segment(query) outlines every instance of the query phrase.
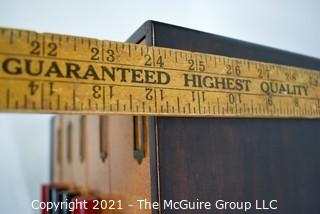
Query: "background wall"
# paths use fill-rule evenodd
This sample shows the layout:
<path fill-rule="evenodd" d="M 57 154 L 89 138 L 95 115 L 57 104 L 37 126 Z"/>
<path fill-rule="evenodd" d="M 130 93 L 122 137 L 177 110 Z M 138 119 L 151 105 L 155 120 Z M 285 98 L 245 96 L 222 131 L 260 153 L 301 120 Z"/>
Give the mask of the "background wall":
<path fill-rule="evenodd" d="M 136 1 L 124 1 L 92 0 L 88 1 L 74 0 L 38 0 L 21 1 L 17 0 L 0 0 L 0 26 L 19 28 L 44 32 L 68 34 L 120 41 L 126 40 L 144 21 L 151 19 L 183 26 L 235 38 L 304 54 L 320 58 L 320 0 L 246 0 L 242 1 L 234 0 L 215 1 L 211 0 L 184 0 L 178 1 L 168 0 L 154 1 L 150 0 Z M 50 115 L 0 114 L 0 201 L 1 213 L 37 213 L 31 209 L 31 200 L 39 198 L 40 184 L 48 181 L 49 175 L 49 127 Z"/>

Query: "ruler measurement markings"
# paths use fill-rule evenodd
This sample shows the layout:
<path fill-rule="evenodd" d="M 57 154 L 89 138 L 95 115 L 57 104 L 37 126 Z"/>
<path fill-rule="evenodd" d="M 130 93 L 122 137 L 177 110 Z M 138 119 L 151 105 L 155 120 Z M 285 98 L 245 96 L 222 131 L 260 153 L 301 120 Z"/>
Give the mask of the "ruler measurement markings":
<path fill-rule="evenodd" d="M 14 43 L 13 39 L 14 35 L 14 31 L 12 30 L 10 30 L 10 32 L 9 43 L 12 44 Z"/>
<path fill-rule="evenodd" d="M 166 101 L 166 105 L 167 113 L 169 113 L 169 105 L 168 101 Z"/>
<path fill-rule="evenodd" d="M 111 83 L 105 84 L 100 83 L 100 85 L 112 86 L 129 87 L 145 88 L 145 86 L 131 85 L 112 84 Z M 167 87 L 164 89 L 169 90 L 188 91 L 194 92 L 194 89 L 189 89 L 175 88 Z M 232 92 L 230 91 L 212 90 L 213 91 L 205 90 L 201 90 L 205 92 L 220 93 L 230 94 Z M 255 96 L 260 96 L 264 97 L 266 95 L 264 94 L 255 94 L 242 92 L 240 93 L 244 95 Z M 314 100 L 318 100 L 318 98 L 312 97 L 300 97 L 300 99 Z M 57 82 L 70 84 L 74 84 L 73 82 L 58 80 L 54 81 Z M 296 96 L 280 95 L 272 95 L 275 97 L 283 97 L 287 98 L 290 97 L 294 97 Z M 95 85 L 95 83 L 91 83 L 81 82 L 81 84 L 88 85 Z M 38 81 L 49 82 L 51 82 L 51 80 L 42 79 L 38 79 Z M 163 87 L 159 86 L 153 86 L 155 90 L 156 89 L 163 89 Z M 12 80 L 17 79 L 22 80 L 27 80 L 28 82 L 28 79 L 22 78 L 15 78 Z M 0 78 L 1 79 L 7 79 L 11 80 L 13 79 L 11 78 L 5 78 Z"/>
<path fill-rule="evenodd" d="M 26 34 L 27 35 L 26 38 L 26 42 L 29 43 L 30 41 L 30 32 L 28 30 Z"/>
<path fill-rule="evenodd" d="M 60 47 L 62 43 L 62 36 L 58 36 L 58 43 Z"/>
<path fill-rule="evenodd" d="M 131 57 L 131 44 L 128 44 L 128 56 Z"/>
<path fill-rule="evenodd" d="M 103 105 L 102 103 L 103 107 L 104 112 L 106 109 L 106 104 L 105 95 L 106 97 L 105 90 L 105 86 L 102 86 L 103 91 L 102 95 L 102 99 Z"/>
<path fill-rule="evenodd" d="M 44 89 L 43 82 L 40 87 L 41 87 L 40 90 L 41 90 L 40 93 L 40 104 L 41 102 L 40 107 L 43 111 L 44 107 Z"/>
<path fill-rule="evenodd" d="M 131 94 L 129 95 L 130 99 L 130 111 L 132 111 L 132 95 Z"/>
<path fill-rule="evenodd" d="M 272 97 L 278 97 L 277 99 L 273 99 L 273 106 L 268 106 L 267 104 L 263 104 L 263 111 L 266 116 L 278 116 L 285 115 L 290 117 L 294 116 L 297 117 L 297 115 L 302 117 L 307 115 L 319 117 L 319 108 L 315 108 L 312 100 L 316 100 L 320 99 L 316 96 L 319 85 L 311 85 L 306 80 L 311 79 L 311 76 L 316 75 L 317 82 L 320 77 L 320 74 L 310 70 L 264 63 L 259 63 L 259 62 L 222 57 L 218 56 L 214 56 L 214 62 L 208 65 L 207 58 L 211 58 L 213 56 L 199 53 L 174 50 L 175 59 L 169 57 L 169 63 L 166 67 L 160 68 L 156 65 L 156 60 L 155 51 L 157 51 L 160 57 L 168 58 L 166 53 L 168 49 L 163 49 L 163 54 L 160 48 L 151 48 L 151 50 L 146 47 L 147 53 L 152 53 L 152 61 L 153 69 L 173 70 L 185 72 L 190 70 L 185 68 L 186 63 L 177 63 L 177 53 L 180 53 L 180 58 L 184 57 L 187 61 L 189 57 L 194 60 L 194 67 L 196 71 L 191 73 L 212 74 L 228 78 L 231 76 L 221 73 L 216 73 L 216 68 L 210 71 L 199 72 L 199 63 L 204 59 L 209 68 L 213 63 L 217 67 L 217 59 L 225 65 L 226 63 L 234 65 L 242 65 L 247 63 L 248 67 L 244 72 L 245 73 L 251 69 L 251 64 L 255 65 L 256 69 L 271 70 L 275 70 L 272 74 L 272 78 L 257 78 L 257 72 L 244 76 L 243 73 L 238 77 L 233 76 L 231 77 L 241 79 L 246 78 L 253 80 L 263 81 L 263 80 L 279 82 L 286 84 L 297 84 L 310 85 L 312 89 L 310 96 L 293 95 L 273 94 Z M 172 105 L 172 112 L 170 112 L 170 103 L 174 93 L 182 94 L 187 91 L 192 91 L 196 90 L 198 94 L 198 101 L 192 103 L 193 111 L 195 115 L 206 114 L 206 106 L 200 105 L 206 101 L 200 99 L 200 92 L 209 92 L 208 98 L 209 100 L 213 93 L 218 93 L 217 97 L 225 93 L 230 94 L 231 90 L 218 89 L 218 90 L 187 88 L 180 87 L 175 85 L 168 87 L 159 85 L 150 87 L 155 91 L 154 104 L 154 109 L 153 113 L 157 114 L 157 100 L 160 100 L 156 95 L 156 90 L 161 89 L 168 89 L 167 96 L 169 100 L 166 101 L 167 107 L 166 109 L 168 114 L 174 113 L 175 109 Z M 240 111 L 244 112 L 244 116 L 261 112 L 261 106 L 260 102 L 253 102 L 257 96 L 267 96 L 261 92 L 257 93 L 258 90 L 252 90 L 252 92 L 239 92 L 239 94 L 248 95 L 252 96 L 252 99 L 243 102 L 243 110 L 240 106 Z M 52 57 L 48 57 L 45 51 L 47 38 L 52 41 L 56 39 L 60 41 L 62 37 L 58 35 L 56 38 L 53 34 L 40 34 L 34 33 L 36 40 L 42 38 L 42 50 L 41 56 L 31 56 L 27 54 L 1 54 L 4 55 L 23 55 L 27 57 L 43 58 L 52 60 Z M 237 105 L 233 106 L 230 106 L 227 100 L 222 97 L 220 104 L 218 98 L 218 112 L 222 109 L 224 115 L 229 116 L 237 110 Z M 29 31 L 23 34 L 24 31 L 17 31 L 9 30 L 10 33 L 5 35 L 9 37 L 9 41 L 15 42 L 15 40 L 24 39 L 30 37 Z M 43 93 L 43 83 L 42 86 L 40 98 L 40 108 L 46 111 L 45 107 L 51 109 L 51 99 L 44 99 L 44 96 L 50 96 Z M 129 87 L 135 92 L 136 88 L 142 88 L 146 86 L 116 84 L 108 83 L 101 83 L 102 87 L 109 86 L 121 86 L 125 91 Z M 137 100 L 135 103 L 139 113 L 141 104 L 145 112 L 145 104 L 151 102 L 147 101 L 140 101 L 144 97 L 137 98 L 143 94 L 139 94 L 134 95 Z M 127 64 L 117 63 L 104 63 L 104 56 L 102 56 L 102 64 L 112 64 L 128 66 L 133 66 L 141 68 L 146 68 L 144 65 L 135 64 L 135 59 L 131 62 Z M 299 102 L 299 106 L 288 108 L 289 102 L 288 97 L 295 97 Z M 82 44 L 87 41 L 90 47 L 94 41 L 98 45 L 98 41 L 101 41 L 103 46 L 103 41 L 99 40 L 86 39 L 79 37 Z M 115 43 L 115 48 L 118 53 L 118 44 L 120 44 L 122 48 L 128 47 L 128 52 L 130 52 L 130 44 L 118 43 L 109 42 L 110 46 Z M 71 58 L 69 59 L 56 59 L 54 60 L 78 62 L 85 61 L 88 63 L 92 63 L 86 59 L 76 60 Z M 100 108 L 100 104 L 103 104 L 104 100 L 97 99 L 95 103 L 96 110 L 104 109 L 104 113 L 106 111 L 104 108 Z M 80 81 L 76 84 L 87 86 L 88 88 L 95 83 L 90 81 Z M 38 79 L 35 80 L 44 82 L 51 81 L 65 84 L 69 84 L 72 82 L 66 81 L 46 80 Z M 282 104 L 282 100 L 286 101 L 287 110 L 287 114 L 283 111 Z M 30 79 L 14 78 L 10 81 L 20 80 L 27 81 Z M 78 45 L 76 37 L 69 37 L 73 38 L 74 46 Z M 7 108 L 10 109 L 10 98 L 7 98 Z M 32 101 L 32 107 L 36 107 L 37 101 Z M 191 113 L 191 103 L 188 101 L 189 113 Z M 57 98 L 57 109 L 60 101 L 60 95 Z M 24 105 L 23 105 L 18 108 L 21 109 L 29 107 Z M 70 109 L 67 102 L 65 107 L 68 111 Z M 127 51 L 120 51 L 120 57 Z M 130 101 L 132 106 L 132 98 L 133 94 L 130 94 Z M 62 97 L 63 102 L 68 101 L 66 97 Z M 210 115 L 210 102 L 208 102 L 208 110 Z M 180 102 L 177 108 L 180 114 Z M 84 95 L 78 99 L 82 99 L 88 95 Z M 10 85 L 8 89 L 12 87 L 13 91 L 16 89 Z M 196 102 L 199 105 L 196 111 Z M 16 94 L 18 100 L 19 98 L 20 94 Z M 18 101 L 17 99 L 14 104 L 15 107 Z M 62 54 L 64 50 L 62 46 L 61 52 Z M 172 51 L 170 48 L 169 50 L 170 56 Z M 103 48 L 101 48 L 102 54 L 104 53 Z M 13 95 L 14 93 L 9 92 L 9 95 Z M 141 46 L 142 50 L 146 46 Z M 171 63 L 175 61 L 177 65 Z M 94 62 L 91 64 L 100 64 L 95 62 Z M 22 95 L 22 102 L 24 97 L 26 96 Z M 215 109 L 215 105 L 213 105 L 212 109 Z M 130 113 L 134 113 L 131 108 Z M 121 62 L 126 60 L 119 59 Z M 291 78 L 295 76 L 295 80 Z M 62 85 L 62 89 L 66 86 Z M 115 94 L 116 98 L 119 94 Z M 89 102 L 91 106 L 91 98 Z M 300 106 L 300 102 L 304 104 Z M 18 36 L 16 39 L 14 35 Z M 177 98 L 180 99 L 178 94 Z M 77 47 L 74 47 L 75 51 Z"/>
<path fill-rule="evenodd" d="M 177 64 L 178 61 L 177 52 L 175 52 L 175 61 Z"/>
<path fill-rule="evenodd" d="M 157 107 L 157 96 L 156 89 L 154 89 L 154 101 L 155 111 L 156 113 L 158 108 Z"/>
<path fill-rule="evenodd" d="M 92 110 L 91 101 L 90 97 L 88 100 L 88 107 L 91 111 Z"/>
<path fill-rule="evenodd" d="M 76 51 L 77 49 L 77 39 L 75 36 L 73 39 L 73 50 Z"/>
<path fill-rule="evenodd" d="M 152 62 L 152 66 L 155 68 L 156 63 L 155 58 L 155 52 L 153 48 L 148 48 L 150 47 L 146 48 L 149 50 L 147 52 L 149 53 L 151 49 Z"/>
<path fill-rule="evenodd" d="M 42 51 L 41 56 L 45 56 L 45 44 L 46 40 L 45 42 L 46 34 L 43 34 L 42 37 L 39 38 L 42 38 L 41 45 L 42 43 Z"/>
<path fill-rule="evenodd" d="M 117 101 L 117 106 L 116 104 L 117 108 L 117 111 L 120 111 L 120 106 L 119 99 L 117 99 L 116 103 Z"/>
<path fill-rule="evenodd" d="M 197 98 L 198 96 L 198 106 L 199 114 L 201 114 L 201 106 L 200 101 L 201 103 L 200 98 L 200 93 L 199 90 L 197 94 L 198 94 Z"/>
<path fill-rule="evenodd" d="M 142 108 L 143 112 L 145 112 L 145 101 L 143 101 L 142 104 L 143 107 Z"/>
<path fill-rule="evenodd" d="M 57 110 L 60 110 L 60 95 L 57 95 Z"/>
<path fill-rule="evenodd" d="M 101 60 L 99 61 L 104 62 L 105 62 L 105 58 L 104 54 L 105 50 L 104 46 L 104 42 L 102 40 L 101 45 Z"/>
<path fill-rule="evenodd" d="M 76 92 L 74 87 L 73 85 L 72 92 L 72 98 L 73 104 L 72 107 L 73 105 L 73 110 L 76 110 Z"/>
<path fill-rule="evenodd" d="M 28 106 L 27 105 L 27 96 L 28 95 L 24 94 L 24 107 L 26 110 Z"/>
<path fill-rule="evenodd" d="M 144 47 L 140 46 L 140 55 L 143 56 L 144 54 L 143 48 Z"/>
<path fill-rule="evenodd" d="M 9 110 L 10 104 L 10 90 L 11 89 L 7 88 L 6 93 L 6 106 Z"/>

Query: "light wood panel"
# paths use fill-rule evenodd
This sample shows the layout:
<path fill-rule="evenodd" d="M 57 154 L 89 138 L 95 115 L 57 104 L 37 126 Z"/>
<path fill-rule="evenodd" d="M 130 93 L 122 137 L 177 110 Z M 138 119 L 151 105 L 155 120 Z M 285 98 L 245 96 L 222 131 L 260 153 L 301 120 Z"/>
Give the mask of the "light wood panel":
<path fill-rule="evenodd" d="M 108 156 L 103 162 L 100 156 L 100 116 L 87 116 L 87 120 L 86 124 L 87 130 L 86 138 L 87 146 L 87 157 L 84 157 L 84 161 L 86 161 L 88 165 L 88 189 L 93 192 L 97 194 L 110 195 L 110 166 Z"/>
<path fill-rule="evenodd" d="M 136 200 L 143 199 L 151 200 L 151 190 L 150 167 L 150 154 L 148 142 L 148 137 L 146 129 L 147 125 L 137 127 L 134 129 L 133 117 L 127 116 L 113 116 L 108 118 L 108 124 L 104 129 L 108 133 L 108 141 L 110 142 L 109 153 L 111 172 L 110 174 L 111 178 L 111 193 L 113 198 L 118 199 L 122 199 L 124 203 L 124 207 L 126 208 L 126 213 L 150 213 L 150 210 L 147 211 L 139 210 L 137 204 Z M 136 144 L 140 144 L 140 146 L 144 147 L 145 155 L 140 164 L 134 157 L 134 135 L 133 130 L 145 134 L 142 138 L 144 142 L 136 142 Z M 129 208 L 128 204 L 135 205 Z M 143 128 L 145 130 L 139 130 L 139 128 Z M 138 137 L 137 139 L 142 139 Z"/>

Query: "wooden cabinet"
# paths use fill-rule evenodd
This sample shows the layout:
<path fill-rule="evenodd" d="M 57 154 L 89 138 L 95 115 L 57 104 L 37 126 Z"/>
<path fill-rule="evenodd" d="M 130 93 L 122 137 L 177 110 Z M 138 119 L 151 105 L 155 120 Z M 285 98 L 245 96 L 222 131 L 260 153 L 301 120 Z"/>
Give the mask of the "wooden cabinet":
<path fill-rule="evenodd" d="M 240 119 L 207 118 L 145 117 L 115 116 L 87 116 L 86 141 L 88 189 L 111 198 L 122 199 L 127 203 L 140 199 L 163 202 L 163 200 L 197 200 L 214 202 L 219 199 L 229 201 L 277 200 L 278 210 L 274 213 L 320 213 L 319 203 L 320 181 L 320 120 Z M 288 52 L 188 29 L 152 21 L 148 21 L 137 30 L 127 41 L 165 47 L 202 52 L 261 61 L 315 69 L 320 70 L 320 60 Z M 58 163 L 59 140 L 54 140 L 53 168 L 54 181 L 62 180 L 61 167 Z M 123 213 L 194 213 L 194 211 L 178 210 L 140 210 L 135 209 Z M 213 210 L 217 213 L 229 213 L 230 210 Z M 55 135 L 59 136 L 58 126 L 54 123 Z M 101 161 L 101 152 L 106 154 L 105 160 Z"/>

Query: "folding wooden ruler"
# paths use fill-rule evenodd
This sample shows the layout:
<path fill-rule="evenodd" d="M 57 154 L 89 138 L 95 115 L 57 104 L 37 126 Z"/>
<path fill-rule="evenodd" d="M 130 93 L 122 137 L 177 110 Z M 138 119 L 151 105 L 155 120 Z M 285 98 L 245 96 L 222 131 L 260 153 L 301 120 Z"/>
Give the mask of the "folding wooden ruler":
<path fill-rule="evenodd" d="M 312 70 L 254 61 L 186 51 L 119 42 L 108 41 L 64 35 L 50 34 L 41 34 L 30 31 L 10 29 L 0 29 L 0 112 L 28 112 L 98 114 L 123 114 L 142 115 L 226 117 L 291 118 L 320 118 L 320 72 Z"/>

